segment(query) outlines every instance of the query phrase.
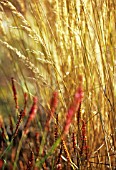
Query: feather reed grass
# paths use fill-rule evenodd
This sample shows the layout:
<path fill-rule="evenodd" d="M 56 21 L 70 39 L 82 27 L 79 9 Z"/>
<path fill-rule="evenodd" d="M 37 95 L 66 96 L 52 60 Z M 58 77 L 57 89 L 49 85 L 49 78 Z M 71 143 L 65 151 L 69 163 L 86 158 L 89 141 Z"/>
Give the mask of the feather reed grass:
<path fill-rule="evenodd" d="M 113 0 L 109 1 L 95 0 L 64 1 L 60 0 L 48 0 L 44 1 L 34 0 L 16 0 L 15 4 L 12 0 L 0 0 L 0 47 L 1 51 L 0 58 L 0 104 L 2 116 L 0 119 L 0 132 L 2 140 L 0 154 L 0 167 L 5 168 L 17 169 L 18 166 L 21 169 L 71 169 L 110 169 L 112 170 L 116 168 L 115 164 L 116 152 L 116 113 L 115 104 L 116 90 L 115 86 L 116 44 L 116 2 Z M 77 101 L 78 96 L 83 90 L 84 95 Z M 35 95 L 39 98 L 38 102 L 33 100 Z M 15 102 L 15 108 L 13 104 L 12 92 L 13 93 Z M 29 109 L 33 99 L 32 109 L 29 113 Z M 11 86 L 11 77 L 14 78 Z M 18 111 L 19 117 L 15 116 Z M 27 129 L 25 136 L 23 132 Z M 28 103 L 26 96 L 28 94 Z M 79 92 L 76 88 L 81 89 Z M 68 114 L 70 110 L 71 114 Z M 34 115 L 35 119 L 32 118 Z M 33 119 L 33 121 L 28 120 Z"/>

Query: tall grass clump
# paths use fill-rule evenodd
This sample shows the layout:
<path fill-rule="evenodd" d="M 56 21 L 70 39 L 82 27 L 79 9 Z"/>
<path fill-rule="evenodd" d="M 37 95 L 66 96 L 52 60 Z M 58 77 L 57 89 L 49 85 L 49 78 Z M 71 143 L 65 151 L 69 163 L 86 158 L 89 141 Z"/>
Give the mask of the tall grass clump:
<path fill-rule="evenodd" d="M 0 169 L 39 169 L 58 169 L 56 170 L 65 169 L 110 169 L 112 170 L 116 168 L 116 118 L 115 99 L 116 93 L 115 82 L 116 78 L 115 74 L 116 56 L 116 2 L 113 0 L 109 1 L 97 0 L 81 0 L 77 1 L 47 0 L 43 1 L 37 0 L 0 0 L 0 47 L 1 51 L 0 56 L 0 134 L 1 141 L 0 146 Z"/>

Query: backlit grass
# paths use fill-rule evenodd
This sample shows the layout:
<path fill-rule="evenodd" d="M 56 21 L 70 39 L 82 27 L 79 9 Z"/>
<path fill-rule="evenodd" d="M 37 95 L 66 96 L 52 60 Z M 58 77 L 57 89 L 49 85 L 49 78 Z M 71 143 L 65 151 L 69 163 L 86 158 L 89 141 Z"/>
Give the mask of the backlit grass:
<path fill-rule="evenodd" d="M 116 4 L 114 0 L 108 1 L 95 0 L 77 1 L 48 0 L 44 1 L 34 0 L 18 0 L 14 2 L 11 0 L 0 0 L 0 47 L 1 51 L 0 56 L 0 75 L 1 79 L 0 84 L 0 100 L 1 116 L 0 120 L 1 124 L 1 134 L 6 133 L 2 136 L 1 151 L 1 164 L 4 159 L 3 169 L 11 165 L 11 169 L 43 169 L 93 169 L 115 169 L 116 135 L 116 131 L 115 100 L 116 90 L 114 86 L 115 82 L 116 46 L 116 12 Z M 25 125 L 28 118 L 33 99 L 36 95 L 38 99 L 37 106 L 38 108 L 36 117 L 28 126 L 28 133 L 24 135 Z M 85 94 L 78 108 L 78 102 L 75 102 L 75 94 L 80 86 Z M 50 112 L 51 108 L 51 99 L 56 91 L 58 94 L 58 103 L 57 107 L 53 107 L 54 113 Z M 70 119 L 67 118 L 67 114 L 70 109 L 74 111 L 73 117 Z M 14 78 L 16 93 L 14 94 L 10 77 Z M 67 121 L 70 125 L 68 132 L 66 135 L 64 131 Z M 22 113 L 21 110 L 25 111 L 24 118 L 20 117 Z M 16 107 L 16 95 L 18 102 L 19 108 Z M 14 139 L 13 136 L 17 128 L 17 134 Z M 28 95 L 27 104 L 24 94 Z M 33 163 L 30 166 L 29 162 Z"/>

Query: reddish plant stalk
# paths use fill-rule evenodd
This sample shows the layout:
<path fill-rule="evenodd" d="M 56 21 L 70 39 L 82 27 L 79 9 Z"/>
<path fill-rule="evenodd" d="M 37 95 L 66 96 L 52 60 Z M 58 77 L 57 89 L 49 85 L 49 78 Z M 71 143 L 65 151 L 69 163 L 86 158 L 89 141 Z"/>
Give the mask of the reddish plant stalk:
<path fill-rule="evenodd" d="M 50 115 L 49 113 L 48 118 L 46 122 L 45 128 L 46 132 L 49 130 L 49 126 L 52 118 L 56 110 L 58 103 L 58 92 L 55 91 L 53 94 L 50 104 Z"/>
<path fill-rule="evenodd" d="M 77 125 L 78 129 L 77 138 L 78 142 L 80 140 L 81 132 L 80 124 L 81 122 L 81 104 L 80 102 L 79 108 L 77 112 Z"/>
<path fill-rule="evenodd" d="M 79 128 L 80 126 L 81 114 L 81 104 L 80 102 L 79 108 L 77 112 L 77 124 Z"/>
<path fill-rule="evenodd" d="M 76 139 L 75 134 L 74 132 L 72 137 L 73 145 L 74 152 L 76 152 Z"/>
<path fill-rule="evenodd" d="M 25 91 L 24 96 L 24 109 L 27 105 L 28 97 L 28 95 Z"/>
<path fill-rule="evenodd" d="M 53 116 L 56 110 L 58 103 L 58 92 L 55 91 L 53 94 L 50 104 L 51 115 Z"/>
<path fill-rule="evenodd" d="M 56 120 L 54 133 L 55 141 L 57 140 L 58 136 L 58 114 L 56 114 Z"/>
<path fill-rule="evenodd" d="M 17 122 L 15 131 L 13 137 L 14 138 L 17 136 L 18 130 L 22 120 L 23 114 L 22 116 L 23 111 L 21 111 Z"/>
<path fill-rule="evenodd" d="M 15 81 L 14 78 L 11 78 L 12 84 L 12 89 L 15 103 L 15 108 L 18 109 L 19 108 L 18 103 L 17 93 L 15 85 Z"/>
<path fill-rule="evenodd" d="M 37 106 L 37 101 L 38 101 L 37 97 L 34 97 L 33 100 L 33 104 L 30 110 L 29 115 L 29 116 L 26 123 L 24 127 L 24 134 L 27 134 L 29 125 L 30 125 L 31 121 L 35 118 L 37 111 L 38 107 Z"/>
<path fill-rule="evenodd" d="M 55 126 L 54 135 L 55 141 L 56 141 L 58 137 L 58 127 L 56 123 Z"/>
<path fill-rule="evenodd" d="M 72 104 L 68 110 L 67 114 L 66 115 L 66 120 L 63 132 L 65 135 L 68 134 L 68 133 L 70 126 L 71 123 L 75 113 L 76 112 L 78 111 L 83 98 L 83 91 L 81 87 L 79 87 L 76 92 L 74 98 L 74 100 Z"/>
<path fill-rule="evenodd" d="M 82 134 L 82 138 L 81 141 L 82 139 L 82 144 L 80 154 L 81 156 L 85 150 L 86 156 L 88 159 L 88 154 L 87 156 L 88 152 L 87 140 L 86 133 L 86 124 L 84 120 L 82 118 L 81 122 L 82 120 L 82 131 L 81 129 Z"/>
<path fill-rule="evenodd" d="M 82 118 L 81 122 L 82 120 L 82 140 L 86 141 L 87 137 L 86 139 L 86 124 L 84 120 Z"/>

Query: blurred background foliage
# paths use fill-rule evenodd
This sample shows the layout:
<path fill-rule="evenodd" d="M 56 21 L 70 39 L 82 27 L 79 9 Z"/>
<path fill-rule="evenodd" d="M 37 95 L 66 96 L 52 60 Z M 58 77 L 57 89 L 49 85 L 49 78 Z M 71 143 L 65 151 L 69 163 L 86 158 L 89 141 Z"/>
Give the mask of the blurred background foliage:
<path fill-rule="evenodd" d="M 52 92 L 56 89 L 59 93 L 59 97 L 60 101 L 58 109 L 58 113 L 64 121 L 66 111 L 72 101 L 73 95 L 79 84 L 78 78 L 80 74 L 83 77 L 84 99 L 82 106 L 82 115 L 87 121 L 88 134 L 90 141 L 89 146 L 95 148 L 100 145 L 103 138 L 103 121 L 107 132 L 107 135 L 114 134 L 115 128 L 116 116 L 115 111 L 114 94 L 116 95 L 114 83 L 116 56 L 116 2 L 113 0 L 94 0 L 78 1 L 46 0 L 42 1 L 36 0 L 15 0 L 17 1 L 9 0 L 1 0 L 0 3 L 0 114 L 5 115 L 5 116 L 14 111 L 14 104 L 11 86 L 11 77 L 15 77 L 20 107 L 22 107 L 23 99 L 23 94 L 25 91 L 30 95 L 30 99 L 36 94 L 39 98 L 39 102 L 42 108 L 48 107 Z M 95 139 L 99 142 L 93 146 Z M 94 138 L 90 139 L 94 132 Z"/>

